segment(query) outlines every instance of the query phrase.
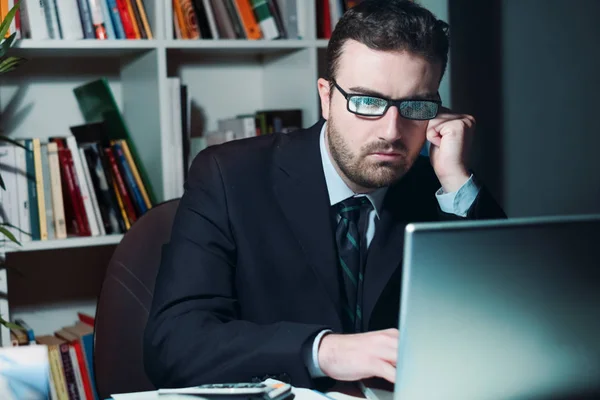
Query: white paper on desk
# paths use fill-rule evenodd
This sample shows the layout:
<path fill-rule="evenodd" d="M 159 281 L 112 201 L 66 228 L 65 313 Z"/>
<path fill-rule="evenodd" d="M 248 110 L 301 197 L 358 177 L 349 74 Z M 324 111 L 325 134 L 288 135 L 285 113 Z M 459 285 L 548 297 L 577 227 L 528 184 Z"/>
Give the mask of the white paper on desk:
<path fill-rule="evenodd" d="M 360 397 L 347 394 L 335 391 L 329 391 L 325 394 L 331 399 L 336 400 L 365 400 L 365 396 L 360 396 Z"/>
<path fill-rule="evenodd" d="M 110 396 L 114 400 L 199 400 L 203 399 L 203 397 L 178 394 L 165 394 L 159 395 L 158 391 L 149 391 L 145 392 L 140 392 L 125 394 L 114 394 Z"/>
<path fill-rule="evenodd" d="M 126 394 L 114 394 L 110 397 L 115 400 L 150 400 L 159 399 L 158 392 L 156 391 L 148 391 L 146 392 L 141 392 Z"/>
<path fill-rule="evenodd" d="M 310 389 L 302 388 L 293 388 L 292 391 L 294 395 L 294 400 L 331 400 L 326 396 L 319 392 Z"/>
<path fill-rule="evenodd" d="M 292 393 L 295 395 L 294 400 L 364 400 L 364 397 L 358 397 L 352 396 L 338 392 L 328 392 L 326 395 L 310 389 L 292 387 Z M 111 399 L 118 400 L 184 400 L 189 399 L 198 400 L 203 398 L 196 396 L 189 396 L 178 394 L 172 395 L 158 394 L 158 391 L 150 391 L 127 394 L 113 394 Z M 273 379 L 267 379 L 263 383 L 270 384 L 283 383 Z"/>
<path fill-rule="evenodd" d="M 325 393 L 325 394 L 311 389 L 303 388 L 292 387 L 292 393 L 295 395 L 294 400 L 365 400 L 364 396 L 358 397 L 342 393 L 343 392 L 334 391 Z M 267 383 L 279 383 L 279 381 L 271 379 L 269 379 L 264 382 Z M 335 391 L 335 385 L 334 388 Z"/>

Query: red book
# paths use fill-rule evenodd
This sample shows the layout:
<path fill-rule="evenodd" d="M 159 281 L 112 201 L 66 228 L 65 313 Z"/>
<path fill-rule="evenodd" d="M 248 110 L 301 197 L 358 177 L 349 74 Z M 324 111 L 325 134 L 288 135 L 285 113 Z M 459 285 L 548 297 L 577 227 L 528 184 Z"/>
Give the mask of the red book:
<path fill-rule="evenodd" d="M 58 155 L 60 163 L 60 167 L 62 182 L 65 182 L 62 188 L 63 192 L 63 197 L 70 200 L 71 207 L 64 207 L 71 223 L 71 233 L 80 236 L 91 236 L 88 219 L 84 209 L 83 201 L 75 173 L 71 152 L 65 145 L 63 139 L 57 138 L 50 138 L 50 141 L 55 142 L 58 148 Z"/>
<path fill-rule="evenodd" d="M 323 3 L 323 28 L 324 38 L 327 39 L 331 38 L 332 30 L 330 5 L 328 0 L 324 0 Z"/>
<path fill-rule="evenodd" d="M 87 366 L 85 357 L 84 357 L 80 341 L 75 341 L 71 343 L 75 351 L 80 372 L 82 377 L 82 381 L 85 393 L 85 397 L 88 399 L 95 399 L 92 390 L 91 381 Z"/>
<path fill-rule="evenodd" d="M 78 313 L 78 317 L 80 321 L 92 327 L 96 326 L 95 325 L 95 318 L 87 314 L 86 314 L 79 312 Z"/>
<path fill-rule="evenodd" d="M 136 215 L 131 198 L 128 193 L 114 156 L 112 148 L 106 147 L 104 150 L 107 157 L 113 173 L 113 176 L 116 181 L 120 196 L 121 196 L 125 210 L 131 225 L 135 222 L 137 218 Z"/>
<path fill-rule="evenodd" d="M 136 18 L 130 14 L 128 8 L 126 0 L 116 0 L 117 6 L 121 19 L 126 38 L 129 39 L 136 39 L 135 30 L 133 24 L 133 18 Z"/>

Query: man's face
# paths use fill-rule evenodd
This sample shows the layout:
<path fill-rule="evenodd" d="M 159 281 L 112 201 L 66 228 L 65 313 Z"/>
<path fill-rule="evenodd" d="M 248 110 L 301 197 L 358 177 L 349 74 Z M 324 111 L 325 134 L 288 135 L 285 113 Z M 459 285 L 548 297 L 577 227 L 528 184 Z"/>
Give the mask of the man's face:
<path fill-rule="evenodd" d="M 323 115 L 327 122 L 326 143 L 334 165 L 348 186 L 356 192 L 368 192 L 380 187 L 387 186 L 401 178 L 412 166 L 419 154 L 425 142 L 428 121 L 416 121 L 403 118 L 396 107 L 390 107 L 384 115 L 379 117 L 365 117 L 354 114 L 347 110 L 347 101 L 337 88 L 332 87 L 330 96 L 329 81 L 320 78 L 318 83 Z M 335 81 L 348 94 L 365 94 L 394 99 L 415 98 L 434 99 L 438 90 L 441 72 L 441 66 L 437 63 L 431 63 L 420 57 L 406 52 L 393 52 L 375 51 L 358 42 L 349 40 L 345 43 Z"/>

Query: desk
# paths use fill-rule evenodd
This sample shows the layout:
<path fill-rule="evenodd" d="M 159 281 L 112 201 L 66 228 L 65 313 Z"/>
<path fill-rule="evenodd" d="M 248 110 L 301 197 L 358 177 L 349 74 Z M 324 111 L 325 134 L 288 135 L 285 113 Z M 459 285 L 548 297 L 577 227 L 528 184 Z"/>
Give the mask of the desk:
<path fill-rule="evenodd" d="M 327 400 L 327 397 L 336 400 L 364 400 L 365 398 L 358 386 L 353 383 L 338 382 L 330 391 L 326 392 L 326 397 L 319 393 L 310 389 L 300 388 L 293 388 L 292 391 L 294 394 L 294 400 Z M 114 394 L 109 400 L 181 400 L 187 397 L 178 395 L 170 396 L 160 395 L 155 391 L 151 391 L 149 392 L 144 392 L 125 394 Z"/>

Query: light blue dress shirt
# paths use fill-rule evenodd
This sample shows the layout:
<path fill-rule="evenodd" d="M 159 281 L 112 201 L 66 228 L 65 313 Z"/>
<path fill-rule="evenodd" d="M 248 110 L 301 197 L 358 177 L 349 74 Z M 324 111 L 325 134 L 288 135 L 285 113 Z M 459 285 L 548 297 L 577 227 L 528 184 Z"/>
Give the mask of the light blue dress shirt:
<path fill-rule="evenodd" d="M 464 217 L 474 202 L 479 192 L 479 188 L 471 176 L 457 192 L 445 193 L 441 187 L 435 194 L 441 210 L 444 212 Z M 320 153 L 331 206 L 353 196 L 359 196 L 350 189 L 335 170 L 325 144 L 325 138 L 326 122 L 322 128 L 320 135 Z M 365 195 L 374 207 L 369 214 L 366 236 L 367 246 L 369 246 L 375 234 L 375 219 L 379 218 L 387 188 L 383 187 Z M 318 363 L 318 350 L 321 339 L 330 330 L 324 330 L 315 337 L 312 348 L 303 356 L 310 373 L 313 378 L 325 376 Z"/>

